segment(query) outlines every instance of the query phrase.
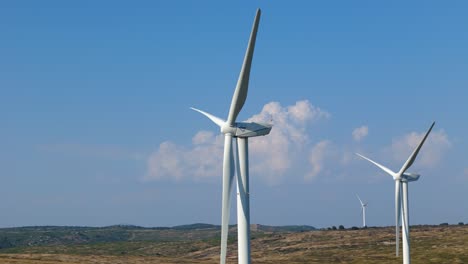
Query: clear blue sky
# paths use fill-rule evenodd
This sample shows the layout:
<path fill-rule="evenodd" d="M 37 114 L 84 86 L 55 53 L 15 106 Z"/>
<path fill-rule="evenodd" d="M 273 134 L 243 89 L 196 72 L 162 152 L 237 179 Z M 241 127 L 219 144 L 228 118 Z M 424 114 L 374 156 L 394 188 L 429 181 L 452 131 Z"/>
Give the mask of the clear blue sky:
<path fill-rule="evenodd" d="M 276 149 L 281 161 L 288 160 L 281 169 L 251 169 L 251 217 L 253 223 L 277 225 L 306 224 L 321 227 L 333 225 L 357 226 L 361 223 L 356 193 L 369 202 L 368 225 L 393 225 L 393 180 L 353 154 L 359 151 L 396 170 L 411 151 L 411 146 L 435 119 L 437 125 L 411 171 L 422 172 L 421 180 L 410 184 L 411 224 L 468 222 L 468 160 L 467 156 L 468 70 L 468 4 L 463 1 L 296 1 L 287 3 L 268 1 L 248 1 L 227 4 L 217 1 L 82 1 L 5 1 L 0 4 L 0 226 L 47 225 L 109 225 L 123 223 L 150 226 L 169 226 L 199 222 L 220 224 L 221 172 L 215 175 L 219 143 L 197 145 L 195 135 L 205 135 L 212 140 L 218 133 L 217 127 L 188 107 L 195 106 L 222 117 L 226 116 L 246 46 L 256 8 L 263 8 L 253 64 L 249 94 L 239 119 L 246 119 L 261 112 L 264 105 L 276 101 L 282 108 L 272 117 L 275 123 L 270 143 L 276 146 L 276 136 L 283 141 Z M 316 115 L 292 126 L 290 131 L 282 126 L 280 115 L 291 121 L 293 117 L 286 111 L 300 101 Z M 166 155 L 177 161 L 181 174 L 158 170 Z M 259 149 L 252 157 L 251 165 L 277 163 Z M 301 141 L 294 141 L 292 130 L 299 131 Z"/>

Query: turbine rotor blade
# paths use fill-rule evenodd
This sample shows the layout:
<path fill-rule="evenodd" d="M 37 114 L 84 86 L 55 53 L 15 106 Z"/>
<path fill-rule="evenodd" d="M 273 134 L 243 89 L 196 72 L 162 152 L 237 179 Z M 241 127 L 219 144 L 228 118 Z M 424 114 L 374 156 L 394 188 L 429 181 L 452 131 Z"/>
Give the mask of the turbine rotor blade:
<path fill-rule="evenodd" d="M 399 172 L 400 176 L 402 174 L 412 165 L 416 158 L 421 148 L 428 136 L 435 124 L 435 122 L 433 122 L 431 126 L 417 147 L 413 152 L 405 163 L 402 167 Z"/>
<path fill-rule="evenodd" d="M 227 120 L 227 123 L 231 126 L 233 126 L 239 113 L 243 106 L 246 100 L 247 96 L 248 88 L 251 66 L 254 50 L 259 23 L 261 12 L 258 8 L 254 21 L 253 26 L 248 45 L 241 70 L 238 80 L 236 88 L 233 96 Z"/>
<path fill-rule="evenodd" d="M 362 158 L 372 163 L 376 166 L 380 168 L 380 169 L 384 171 L 388 174 L 394 177 L 397 176 L 395 175 L 397 174 L 388 168 L 368 158 L 358 153 L 355 154 Z"/>
<path fill-rule="evenodd" d="M 222 214 L 221 237 L 221 243 L 220 264 L 226 264 L 227 248 L 227 243 L 229 228 L 230 211 L 231 197 L 232 188 L 234 176 L 234 165 L 232 145 L 232 134 L 226 134 L 225 137 L 224 151 L 223 164 L 223 175 L 222 206 Z"/>
<path fill-rule="evenodd" d="M 358 195 L 356 193 L 356 195 L 359 200 L 361 204 L 362 207 L 364 204 Z"/>
<path fill-rule="evenodd" d="M 189 108 L 200 113 L 206 116 L 207 117 L 216 124 L 220 127 L 222 127 L 224 125 L 225 121 L 220 118 L 217 117 L 201 110 L 191 107 Z"/>
<path fill-rule="evenodd" d="M 400 223 L 401 217 L 400 219 L 401 207 L 401 196 L 400 198 L 401 192 L 401 184 L 400 180 L 396 180 L 395 183 L 395 223 L 396 243 L 396 256 L 399 256 L 399 229 Z"/>

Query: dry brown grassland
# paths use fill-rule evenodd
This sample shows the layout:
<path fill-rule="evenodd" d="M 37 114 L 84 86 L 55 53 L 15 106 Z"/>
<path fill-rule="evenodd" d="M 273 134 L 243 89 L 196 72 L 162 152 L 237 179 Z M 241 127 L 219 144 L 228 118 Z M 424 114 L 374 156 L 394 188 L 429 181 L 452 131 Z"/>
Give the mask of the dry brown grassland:
<path fill-rule="evenodd" d="M 357 230 L 315 231 L 282 233 L 264 232 L 252 234 L 252 263 L 264 264 L 271 263 L 354 263 L 358 264 L 377 263 L 381 264 L 390 263 L 402 263 L 401 257 L 395 257 L 394 229 L 390 227 L 384 228 L 373 228 Z M 26 247 L 11 253 L 0 253 L 0 263 L 49 264 L 69 264 L 82 263 L 111 264 L 176 263 L 180 264 L 187 263 L 219 263 L 219 248 L 213 241 L 195 240 L 193 241 L 171 242 L 127 242 L 91 244 L 63 246 Z M 468 263 L 468 225 L 463 226 L 423 226 L 411 227 L 412 264 L 438 263 Z M 236 241 L 230 241 L 228 263 L 237 263 L 237 252 Z"/>

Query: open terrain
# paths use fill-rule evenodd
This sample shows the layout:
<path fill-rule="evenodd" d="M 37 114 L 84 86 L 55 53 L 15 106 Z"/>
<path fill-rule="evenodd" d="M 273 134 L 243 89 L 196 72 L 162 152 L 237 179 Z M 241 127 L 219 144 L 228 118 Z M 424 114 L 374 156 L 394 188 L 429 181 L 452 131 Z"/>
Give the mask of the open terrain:
<path fill-rule="evenodd" d="M 132 226 L 116 226 L 100 228 L 78 227 L 36 227 L 0 229 L 0 263 L 50 264 L 55 263 L 67 264 L 78 263 L 219 263 L 219 226 L 197 224 L 170 228 L 144 228 Z M 401 258 L 395 257 L 394 227 L 371 228 L 354 230 L 316 230 L 309 226 L 269 227 L 270 226 L 252 225 L 252 263 L 401 263 Z M 450 226 L 413 226 L 411 230 L 412 258 L 413 263 L 468 263 L 468 225 L 452 225 Z M 237 250 L 235 236 L 236 228 L 232 225 L 230 237 L 228 263 L 237 263 Z"/>

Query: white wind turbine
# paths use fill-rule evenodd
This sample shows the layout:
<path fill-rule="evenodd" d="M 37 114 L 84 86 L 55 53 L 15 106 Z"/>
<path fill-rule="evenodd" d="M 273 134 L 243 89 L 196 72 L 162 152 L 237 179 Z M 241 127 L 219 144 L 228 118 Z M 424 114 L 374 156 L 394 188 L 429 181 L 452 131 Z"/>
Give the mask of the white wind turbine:
<path fill-rule="evenodd" d="M 248 155 L 248 138 L 251 137 L 268 135 L 273 125 L 253 122 L 236 122 L 236 119 L 246 100 L 251 66 L 257 32 L 261 13 L 258 8 L 255 18 L 247 49 L 235 91 L 232 100 L 228 116 L 226 121 L 203 111 L 193 108 L 192 109 L 204 115 L 220 127 L 221 133 L 225 135 L 223 165 L 222 217 L 220 263 L 224 264 L 226 260 L 227 240 L 228 236 L 230 205 L 231 191 L 234 178 L 234 157 L 232 145 L 233 139 L 236 139 L 235 143 L 236 147 L 237 187 L 238 191 L 237 200 L 238 244 L 238 259 L 239 263 L 246 264 L 250 264 L 250 224 L 249 201 L 249 178 Z"/>
<path fill-rule="evenodd" d="M 402 212 L 401 218 L 403 222 L 402 228 L 403 252 L 403 264 L 410 264 L 409 218 L 408 197 L 408 182 L 417 181 L 420 176 L 419 174 L 407 173 L 406 170 L 412 165 L 415 160 L 417 155 L 435 124 L 434 121 L 431 126 L 419 144 L 398 172 L 394 172 L 386 167 L 372 160 L 357 153 L 356 154 L 372 163 L 384 171 L 392 176 L 395 181 L 395 207 L 396 239 L 396 256 L 399 256 L 399 236 L 400 214 Z M 402 192 L 402 198 L 400 197 Z"/>
<path fill-rule="evenodd" d="M 356 193 L 356 195 L 360 202 L 361 206 L 361 211 L 363 219 L 363 225 L 361 226 L 366 227 L 367 227 L 366 224 L 366 208 L 368 204 L 367 202 L 365 203 L 361 200 L 359 196 Z"/>

